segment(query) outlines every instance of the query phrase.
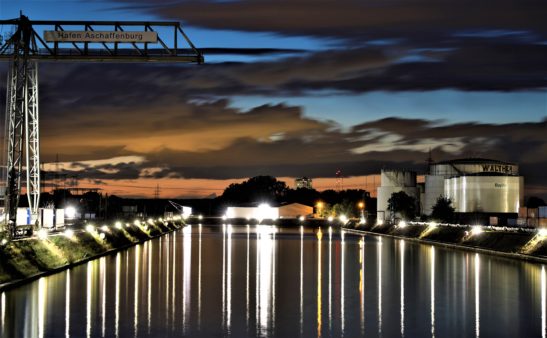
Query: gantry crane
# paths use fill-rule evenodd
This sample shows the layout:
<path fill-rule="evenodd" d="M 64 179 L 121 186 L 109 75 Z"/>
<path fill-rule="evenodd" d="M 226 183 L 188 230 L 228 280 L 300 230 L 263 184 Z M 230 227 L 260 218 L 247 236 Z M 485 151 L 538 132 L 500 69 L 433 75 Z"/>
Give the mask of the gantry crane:
<path fill-rule="evenodd" d="M 0 25 L 8 25 L 14 28 L 14 33 L 0 45 L 0 60 L 9 61 L 6 102 L 6 168 L 4 202 L 5 225 L 10 237 L 17 237 L 17 211 L 21 190 L 22 175 L 26 173 L 26 190 L 32 223 L 36 227 L 40 226 L 38 220 L 40 193 L 40 147 L 39 124 L 38 75 L 38 62 L 43 61 L 124 62 L 156 62 L 203 63 L 204 59 L 202 54 L 193 44 L 183 30 L 180 22 L 108 21 L 33 21 L 21 14 L 19 18 L 8 20 L 0 20 Z M 184 43 L 184 49 L 179 46 L 180 42 Z"/>

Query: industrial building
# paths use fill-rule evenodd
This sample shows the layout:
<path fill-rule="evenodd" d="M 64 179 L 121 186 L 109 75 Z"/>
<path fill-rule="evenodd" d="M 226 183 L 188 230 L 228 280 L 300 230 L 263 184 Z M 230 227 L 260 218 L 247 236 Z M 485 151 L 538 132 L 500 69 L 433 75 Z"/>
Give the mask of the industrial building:
<path fill-rule="evenodd" d="M 295 181 L 295 187 L 296 189 L 303 188 L 308 189 L 312 189 L 312 179 L 307 177 L 303 177 L 299 178 L 296 178 Z"/>
<path fill-rule="evenodd" d="M 291 203 L 275 207 L 270 206 L 267 204 L 261 204 L 255 207 L 228 207 L 225 216 L 228 218 L 241 218 L 261 220 L 266 219 L 275 220 L 279 218 L 297 218 L 301 216 L 309 216 L 313 214 L 313 207 L 297 203 Z"/>
<path fill-rule="evenodd" d="M 475 220 L 481 215 L 485 217 L 491 216 L 500 217 L 506 219 L 513 217 L 519 212 L 519 208 L 523 203 L 523 177 L 519 176 L 517 164 L 482 158 L 466 158 L 430 163 L 428 173 L 424 176 L 425 184 L 421 194 L 420 184 L 416 184 L 416 174 L 412 172 L 399 170 L 382 171 L 381 180 L 381 185 L 378 189 L 378 205 L 377 210 L 379 219 L 388 219 L 387 202 L 393 192 L 404 191 L 419 201 L 421 213 L 425 215 L 430 215 L 437 200 L 441 196 L 450 199 L 455 210 L 461 220 L 472 214 Z"/>

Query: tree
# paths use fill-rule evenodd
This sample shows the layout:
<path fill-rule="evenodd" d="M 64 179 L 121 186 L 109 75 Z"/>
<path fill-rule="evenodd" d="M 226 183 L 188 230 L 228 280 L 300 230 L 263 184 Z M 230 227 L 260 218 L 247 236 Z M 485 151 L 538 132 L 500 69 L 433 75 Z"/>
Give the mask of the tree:
<path fill-rule="evenodd" d="M 392 194 L 388 201 L 388 208 L 391 212 L 391 216 L 394 217 L 398 213 L 405 219 L 410 220 L 415 218 L 416 214 L 416 202 L 415 198 L 408 195 L 403 191 L 401 191 Z"/>
<path fill-rule="evenodd" d="M 285 183 L 281 181 L 277 181 L 276 177 L 266 176 L 258 176 L 250 178 L 250 179 L 239 184 L 231 184 L 225 189 L 221 198 L 227 202 L 252 203 L 267 202 L 271 203 L 280 201 L 283 196 L 287 193 L 287 187 Z"/>
<path fill-rule="evenodd" d="M 348 217 L 354 217 L 358 216 L 358 212 L 356 203 L 347 199 L 345 199 L 340 203 L 335 204 L 332 208 L 332 213 L 336 216 L 344 215 Z"/>
<path fill-rule="evenodd" d="M 455 209 L 451 206 L 452 202 L 449 198 L 444 197 L 440 195 L 435 204 L 432 208 L 431 219 L 445 223 L 449 223 L 453 222 Z"/>
<path fill-rule="evenodd" d="M 536 208 L 540 206 L 545 206 L 546 204 L 544 200 L 540 198 L 535 196 L 532 196 L 528 198 L 525 204 L 527 208 Z"/>

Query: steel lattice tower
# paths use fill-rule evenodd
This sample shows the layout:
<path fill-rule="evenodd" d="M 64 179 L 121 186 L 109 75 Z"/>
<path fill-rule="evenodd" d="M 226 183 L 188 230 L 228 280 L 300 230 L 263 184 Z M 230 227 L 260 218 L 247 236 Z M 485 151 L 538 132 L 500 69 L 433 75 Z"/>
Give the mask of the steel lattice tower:
<path fill-rule="evenodd" d="M 25 178 L 28 203 L 31 215 L 31 224 L 35 227 L 39 226 L 40 178 L 40 151 L 38 93 L 38 61 L 131 62 L 150 62 L 203 63 L 204 59 L 202 54 L 193 44 L 184 32 L 179 22 L 109 21 L 32 21 L 22 14 L 19 18 L 10 20 L 0 20 L 0 25 L 12 25 L 16 27 L 15 33 L 0 46 L 0 60 L 9 61 L 8 79 L 7 79 L 5 141 L 6 145 L 6 165 L 4 203 L 5 224 L 10 237 L 17 237 L 17 214 L 23 177 Z M 127 28 L 138 28 L 142 32 L 155 35 L 157 41 L 132 41 L 128 42 L 108 41 L 76 41 L 50 40 L 43 38 L 34 30 L 33 25 L 49 29 L 51 34 L 65 31 L 64 26 L 80 26 L 82 33 L 91 33 L 106 28 L 112 33 L 125 32 Z M 180 48 L 179 43 L 180 38 L 187 44 L 187 48 Z M 159 46 L 150 49 L 150 45 Z M 72 46 L 65 49 L 66 44 Z"/>
<path fill-rule="evenodd" d="M 17 209 L 19 201 L 23 171 L 23 160 L 25 165 L 26 181 L 26 186 L 29 208 L 31 212 L 31 223 L 35 224 L 38 218 L 38 210 L 40 194 L 40 174 L 38 88 L 38 67 L 37 62 L 29 59 L 31 50 L 36 50 L 36 44 L 32 37 L 32 28 L 27 18 L 23 17 L 17 30 L 11 37 L 13 50 L 8 72 L 6 106 L 6 124 L 7 160 L 5 202 L 5 210 L 8 229 L 10 236 L 15 236 L 15 229 Z"/>

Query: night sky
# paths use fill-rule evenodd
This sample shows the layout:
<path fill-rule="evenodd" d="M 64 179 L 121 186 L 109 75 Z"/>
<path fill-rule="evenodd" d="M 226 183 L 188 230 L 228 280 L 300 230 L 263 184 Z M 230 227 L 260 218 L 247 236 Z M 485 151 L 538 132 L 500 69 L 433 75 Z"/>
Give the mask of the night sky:
<path fill-rule="evenodd" d="M 347 188 L 367 188 L 366 175 L 378 174 L 382 167 L 424 170 L 430 148 L 435 161 L 461 157 L 485 157 L 519 163 L 526 183 L 525 195 L 547 196 L 547 1 L 495 0 L 478 1 L 400 0 L 384 1 L 314 0 L 182 1 L 138 0 L 0 1 L 0 18 L 17 18 L 20 10 L 32 20 L 175 20 L 183 23 L 185 31 L 198 48 L 204 49 L 206 65 L 41 63 L 40 68 L 41 150 L 45 169 L 52 169 L 57 153 L 64 172 L 78 175 L 82 187 L 96 186 L 121 196 L 152 196 L 158 183 L 163 197 L 203 197 L 220 193 L 227 184 L 258 175 L 271 175 L 284 179 L 292 186 L 292 177 L 311 176 L 318 190 L 333 188 L 335 172 L 341 168 Z M 0 84 L 4 94 L 7 66 L 1 67 Z M 3 26 L 2 36 L 10 30 Z"/>

